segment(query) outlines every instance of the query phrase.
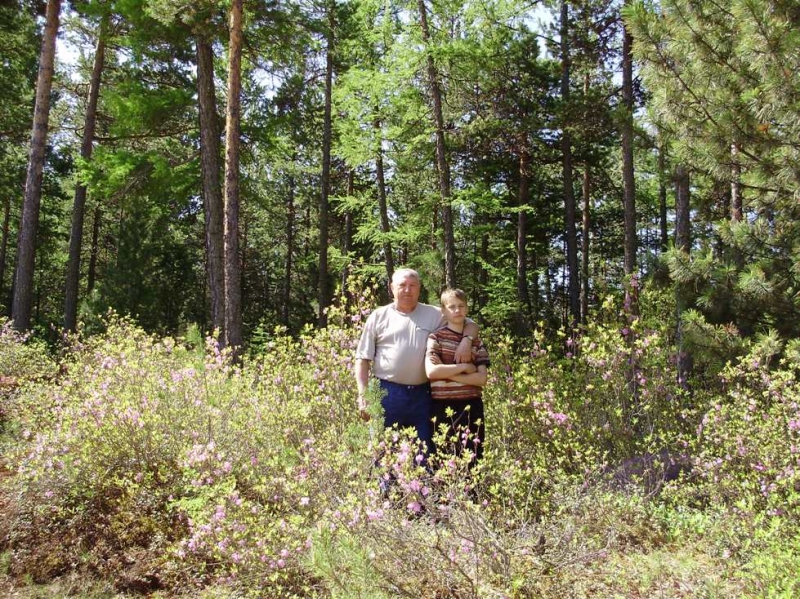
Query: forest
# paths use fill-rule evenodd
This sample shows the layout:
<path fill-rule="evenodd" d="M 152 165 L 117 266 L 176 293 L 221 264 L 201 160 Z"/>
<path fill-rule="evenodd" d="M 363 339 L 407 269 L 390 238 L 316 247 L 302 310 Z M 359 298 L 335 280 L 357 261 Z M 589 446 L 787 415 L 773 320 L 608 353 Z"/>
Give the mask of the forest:
<path fill-rule="evenodd" d="M 0 17 L 0 591 L 17 596 L 306 597 L 795 597 L 800 592 L 800 178 L 800 3 L 790 0 L 416 0 L 72 0 L 3 0 Z M 361 325 L 372 309 L 390 301 L 387 283 L 400 266 L 419 270 L 428 304 L 446 287 L 463 288 L 491 355 L 485 459 L 475 468 L 467 454 L 421 469 L 405 431 L 381 431 L 357 417 L 351 361 Z M 387 497 L 376 492 L 376 466 L 394 470 L 399 482 Z"/>

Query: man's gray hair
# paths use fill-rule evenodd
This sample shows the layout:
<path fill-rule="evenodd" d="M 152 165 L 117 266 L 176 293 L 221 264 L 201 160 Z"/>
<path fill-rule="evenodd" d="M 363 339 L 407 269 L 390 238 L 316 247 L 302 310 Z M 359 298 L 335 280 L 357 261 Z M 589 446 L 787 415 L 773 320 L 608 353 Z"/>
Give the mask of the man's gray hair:
<path fill-rule="evenodd" d="M 392 276 L 392 283 L 395 284 L 407 277 L 412 277 L 419 281 L 420 279 L 419 274 L 416 270 L 409 268 L 402 268 L 395 270 Z"/>

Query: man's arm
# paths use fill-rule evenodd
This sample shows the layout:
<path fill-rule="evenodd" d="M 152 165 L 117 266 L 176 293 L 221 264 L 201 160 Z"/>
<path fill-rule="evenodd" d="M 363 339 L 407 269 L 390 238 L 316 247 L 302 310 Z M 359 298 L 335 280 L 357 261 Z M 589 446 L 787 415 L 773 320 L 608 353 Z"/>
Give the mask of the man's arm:
<path fill-rule="evenodd" d="M 472 319 L 467 319 L 464 326 L 463 333 L 464 336 L 455 352 L 455 359 L 456 363 L 472 362 L 472 340 L 468 338 L 471 337 L 476 340 L 479 330 L 477 325 Z"/>
<path fill-rule="evenodd" d="M 356 359 L 354 369 L 354 373 L 358 390 L 358 396 L 357 405 L 360 415 L 363 420 L 368 421 L 370 417 L 367 411 L 366 396 L 368 390 L 371 367 L 371 361 L 364 359 Z"/>

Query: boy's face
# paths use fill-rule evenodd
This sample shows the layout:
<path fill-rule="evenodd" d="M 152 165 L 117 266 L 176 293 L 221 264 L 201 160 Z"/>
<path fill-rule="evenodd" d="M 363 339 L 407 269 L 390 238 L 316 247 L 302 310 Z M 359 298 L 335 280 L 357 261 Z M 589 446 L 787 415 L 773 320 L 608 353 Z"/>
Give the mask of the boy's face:
<path fill-rule="evenodd" d="M 443 314 L 449 323 L 456 324 L 463 324 L 467 316 L 468 308 L 464 301 L 454 296 L 450 296 L 445 298 L 442 303 L 442 310 Z"/>

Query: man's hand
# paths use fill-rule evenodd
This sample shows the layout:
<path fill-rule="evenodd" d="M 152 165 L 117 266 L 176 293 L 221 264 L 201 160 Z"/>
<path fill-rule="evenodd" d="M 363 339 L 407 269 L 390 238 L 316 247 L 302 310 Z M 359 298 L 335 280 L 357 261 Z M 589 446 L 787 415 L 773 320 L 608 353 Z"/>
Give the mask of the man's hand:
<path fill-rule="evenodd" d="M 460 342 L 456 350 L 455 355 L 455 363 L 461 363 L 472 362 L 472 340 L 466 337 L 463 337 Z"/>
<path fill-rule="evenodd" d="M 462 370 L 461 374 L 471 374 L 477 372 L 477 368 L 475 364 L 471 362 L 466 362 L 468 363 L 462 363 Z"/>
<path fill-rule="evenodd" d="M 369 377 L 371 366 L 371 361 L 363 359 L 356 359 L 354 368 L 354 372 L 358 390 L 358 395 L 357 406 L 361 417 L 365 422 L 370 420 L 370 416 L 367 410 L 366 394 L 369 386 Z"/>
<path fill-rule="evenodd" d="M 367 406 L 366 401 L 363 395 L 359 394 L 357 403 L 360 417 L 364 422 L 368 422 L 371 418 L 371 417 L 367 410 Z"/>

